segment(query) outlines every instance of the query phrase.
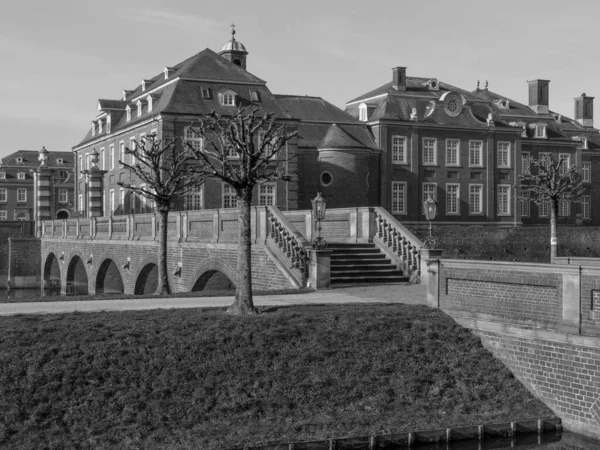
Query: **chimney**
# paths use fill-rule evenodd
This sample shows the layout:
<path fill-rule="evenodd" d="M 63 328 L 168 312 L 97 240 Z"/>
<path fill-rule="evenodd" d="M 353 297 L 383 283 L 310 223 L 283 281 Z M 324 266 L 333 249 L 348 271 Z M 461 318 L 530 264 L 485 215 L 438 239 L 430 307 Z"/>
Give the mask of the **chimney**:
<path fill-rule="evenodd" d="M 396 90 L 401 91 L 406 91 L 406 67 L 396 67 L 392 69 L 393 73 L 393 86 Z"/>
<path fill-rule="evenodd" d="M 585 127 L 593 127 L 593 103 L 594 97 L 589 97 L 584 93 L 579 97 L 574 99 L 575 101 L 575 118 L 577 122 L 581 125 Z"/>
<path fill-rule="evenodd" d="M 527 81 L 529 85 L 529 104 L 530 108 L 538 114 L 549 114 L 549 80 L 545 80 L 537 79 L 538 80 Z"/>

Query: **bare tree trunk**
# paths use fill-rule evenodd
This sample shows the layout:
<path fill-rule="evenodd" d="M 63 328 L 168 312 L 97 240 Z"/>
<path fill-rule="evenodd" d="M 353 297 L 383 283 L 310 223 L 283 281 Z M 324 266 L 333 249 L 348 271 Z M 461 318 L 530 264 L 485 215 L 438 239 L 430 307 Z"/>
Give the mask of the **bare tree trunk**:
<path fill-rule="evenodd" d="M 557 221 L 558 200 L 552 199 L 550 207 L 550 263 L 554 265 L 557 254 L 557 248 L 558 244 L 556 231 L 557 227 L 556 223 Z"/>
<path fill-rule="evenodd" d="M 258 314 L 258 310 L 254 306 L 252 292 L 251 241 L 251 213 L 252 191 L 252 187 L 246 187 L 238 192 L 238 206 L 239 244 L 237 266 L 237 281 L 235 299 L 233 304 L 228 308 L 227 313 L 233 315 L 245 315 Z"/>
<path fill-rule="evenodd" d="M 158 260 L 158 280 L 156 294 L 159 295 L 171 293 L 169 284 L 167 262 L 167 238 L 168 218 L 169 210 L 166 208 L 158 208 L 159 216 L 159 237 Z"/>

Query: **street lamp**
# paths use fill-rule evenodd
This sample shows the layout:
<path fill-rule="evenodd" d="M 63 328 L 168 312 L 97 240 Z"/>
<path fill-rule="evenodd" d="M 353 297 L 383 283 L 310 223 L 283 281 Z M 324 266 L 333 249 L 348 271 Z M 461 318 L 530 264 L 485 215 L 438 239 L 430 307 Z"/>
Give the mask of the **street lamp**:
<path fill-rule="evenodd" d="M 325 219 L 326 205 L 326 200 L 323 199 L 320 192 L 318 192 L 316 197 L 311 200 L 313 209 L 313 214 L 317 221 L 318 236 L 315 240 L 312 247 L 316 250 L 325 250 L 327 247 L 327 243 L 321 236 L 321 221 Z"/>
<path fill-rule="evenodd" d="M 430 192 L 427 199 L 423 202 L 424 209 L 424 213 L 426 218 L 429 222 L 429 237 L 425 239 L 424 244 L 425 249 L 433 249 L 437 248 L 437 240 L 432 237 L 432 223 L 431 221 L 435 218 L 437 210 L 437 203 L 432 197 Z"/>

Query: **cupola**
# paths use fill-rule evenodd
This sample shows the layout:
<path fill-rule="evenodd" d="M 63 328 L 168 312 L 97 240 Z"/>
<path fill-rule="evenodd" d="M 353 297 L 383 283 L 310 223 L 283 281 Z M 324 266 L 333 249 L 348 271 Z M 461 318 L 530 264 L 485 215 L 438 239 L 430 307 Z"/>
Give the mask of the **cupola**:
<path fill-rule="evenodd" d="M 231 39 L 224 45 L 219 53 L 219 55 L 239 66 L 246 70 L 246 58 L 248 53 L 244 45 L 240 42 L 235 39 L 235 26 L 236 25 L 232 24 Z"/>

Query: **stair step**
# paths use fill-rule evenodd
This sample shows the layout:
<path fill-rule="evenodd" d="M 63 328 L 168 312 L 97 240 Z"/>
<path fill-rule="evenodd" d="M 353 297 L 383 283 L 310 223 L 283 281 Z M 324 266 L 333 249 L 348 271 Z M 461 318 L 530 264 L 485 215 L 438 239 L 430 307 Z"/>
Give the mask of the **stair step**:
<path fill-rule="evenodd" d="M 380 269 L 364 271 L 365 270 L 358 270 L 350 268 L 350 269 L 330 271 L 332 276 L 349 275 L 354 274 L 359 276 L 364 275 L 378 275 L 376 276 L 383 275 L 402 275 L 403 271 L 393 267 L 392 268 Z"/>
<path fill-rule="evenodd" d="M 389 277 L 373 276 L 362 276 L 360 277 L 354 276 L 350 277 L 336 277 L 331 279 L 331 283 L 336 285 L 340 284 L 353 283 L 388 283 L 393 282 L 404 283 L 409 281 L 408 277 L 404 276 Z"/>
<path fill-rule="evenodd" d="M 367 260 L 363 261 L 361 260 L 359 261 L 336 262 L 331 264 L 331 270 L 336 270 L 342 268 L 346 268 L 365 269 L 365 270 L 381 268 L 397 268 L 397 265 L 385 260 Z"/>
<path fill-rule="evenodd" d="M 348 259 L 353 259 L 353 260 L 362 258 L 367 259 L 386 259 L 386 255 L 382 253 L 350 253 L 338 254 L 334 253 L 330 256 L 332 260 Z"/>

